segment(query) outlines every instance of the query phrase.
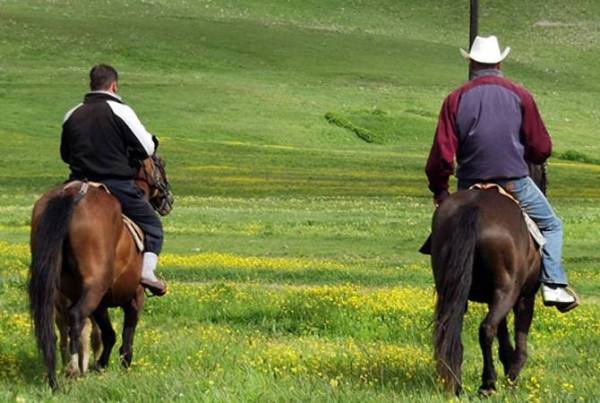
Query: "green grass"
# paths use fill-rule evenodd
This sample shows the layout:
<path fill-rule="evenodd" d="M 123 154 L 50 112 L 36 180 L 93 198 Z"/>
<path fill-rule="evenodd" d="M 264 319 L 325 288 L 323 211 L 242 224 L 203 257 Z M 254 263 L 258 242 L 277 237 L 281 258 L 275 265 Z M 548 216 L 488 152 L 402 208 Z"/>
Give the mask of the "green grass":
<path fill-rule="evenodd" d="M 468 6 L 453 1 L 341 0 L 304 1 L 246 0 L 90 2 L 0 0 L 0 345 L 0 401 L 424 401 L 447 401 L 435 379 L 430 343 L 433 291 L 428 259 L 416 252 L 425 238 L 433 209 L 423 170 L 443 96 L 466 79 L 466 67 L 457 50 L 465 45 Z M 121 73 L 121 92 L 151 132 L 157 134 L 176 196 L 174 213 L 165 218 L 166 241 L 161 270 L 172 289 L 166 298 L 148 300 L 136 337 L 133 368 L 121 371 L 115 352 L 109 370 L 73 381 L 61 377 L 62 392 L 52 395 L 46 387 L 41 362 L 35 350 L 26 299 L 30 210 L 35 199 L 68 174 L 58 155 L 61 117 L 86 92 L 88 68 L 98 62 L 112 62 Z M 596 295 L 600 286 L 598 238 L 600 202 L 597 129 L 600 109 L 599 32 L 600 3 L 591 0 L 557 1 L 481 0 L 481 32 L 498 34 L 502 43 L 513 49 L 504 66 L 508 76 L 532 89 L 555 144 L 555 157 L 549 162 L 550 198 L 565 226 L 565 262 L 571 282 L 582 296 L 585 304 L 565 317 L 538 304 L 530 339 L 530 359 L 516 388 L 501 386 L 492 401 L 594 401 L 600 369 L 600 303 Z M 475 398 L 482 366 L 476 331 L 485 308 L 474 304 L 466 317 L 464 379 L 467 399 Z M 114 310 L 113 321 L 119 331 L 123 315 Z"/>

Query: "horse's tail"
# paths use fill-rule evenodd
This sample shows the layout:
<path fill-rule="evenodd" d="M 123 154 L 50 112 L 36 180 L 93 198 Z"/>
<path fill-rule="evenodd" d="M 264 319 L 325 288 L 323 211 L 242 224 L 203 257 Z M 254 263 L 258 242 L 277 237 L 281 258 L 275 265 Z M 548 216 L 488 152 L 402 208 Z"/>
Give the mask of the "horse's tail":
<path fill-rule="evenodd" d="M 435 357 L 437 364 L 437 371 L 448 390 L 459 395 L 461 388 L 461 367 L 463 356 L 463 349 L 461 337 L 464 316 L 472 282 L 472 271 L 479 224 L 479 209 L 475 206 L 467 205 L 460 208 L 448 223 L 449 233 L 447 237 L 447 243 L 438 249 L 439 256 L 434 256 L 434 272 L 437 294 L 434 328 Z"/>
<path fill-rule="evenodd" d="M 54 389 L 58 386 L 55 374 L 56 361 L 55 357 L 56 343 L 56 337 L 54 329 L 54 322 L 55 302 L 62 264 L 64 241 L 67 235 L 75 201 L 73 195 L 62 195 L 49 200 L 32 235 L 31 265 L 29 287 L 30 310 L 33 321 L 37 343 L 47 369 L 50 386 Z"/>

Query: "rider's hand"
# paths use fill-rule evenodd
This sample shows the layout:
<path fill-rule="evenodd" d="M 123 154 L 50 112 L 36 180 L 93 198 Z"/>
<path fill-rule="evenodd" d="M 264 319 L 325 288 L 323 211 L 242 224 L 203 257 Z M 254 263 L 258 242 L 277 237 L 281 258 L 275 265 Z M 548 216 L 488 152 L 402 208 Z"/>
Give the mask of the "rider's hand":
<path fill-rule="evenodd" d="M 434 195 L 433 200 L 434 206 L 437 207 L 443 203 L 443 202 L 449 195 L 448 191 L 444 191 Z"/>

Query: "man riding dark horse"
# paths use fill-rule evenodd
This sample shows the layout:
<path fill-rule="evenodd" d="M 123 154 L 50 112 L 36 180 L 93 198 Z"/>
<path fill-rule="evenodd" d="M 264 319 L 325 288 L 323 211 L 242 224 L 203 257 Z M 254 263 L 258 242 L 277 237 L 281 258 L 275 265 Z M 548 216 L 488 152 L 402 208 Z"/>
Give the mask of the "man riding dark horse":
<path fill-rule="evenodd" d="M 145 236 L 141 279 L 140 284 L 154 294 L 160 296 L 166 294 L 166 284 L 154 275 L 163 242 L 163 231 L 161 222 L 150 203 L 144 199 L 144 193 L 133 183 L 140 167 L 140 162 L 153 155 L 158 145 L 158 140 L 147 131 L 131 107 L 125 105 L 117 94 L 118 88 L 118 72 L 109 65 L 100 64 L 93 67 L 90 72 L 90 92 L 85 95 L 84 101 L 68 111 L 64 117 L 60 151 L 63 161 L 69 165 L 71 172 L 70 180 L 85 180 L 101 182 L 107 186 L 111 194 L 119 200 L 123 214 L 132 219 L 142 230 Z"/>
<path fill-rule="evenodd" d="M 521 207 L 538 225 L 546 241 L 542 251 L 543 270 L 541 274 L 542 294 L 545 305 L 557 307 L 562 313 L 576 307 L 579 299 L 568 286 L 567 278 L 561 260 L 563 237 L 562 225 L 545 196 L 529 177 L 528 162 L 542 165 L 551 154 L 551 140 L 532 96 L 526 89 L 504 78 L 500 68 L 502 60 L 508 55 L 510 47 L 501 52 L 496 36 L 476 38 L 469 53 L 461 49 L 464 57 L 470 60 L 473 79 L 452 92 L 443 103 L 433 144 L 426 167 L 430 190 L 434 193 L 434 205 L 439 206 L 448 196 L 448 179 L 451 174 L 456 173 L 459 190 L 468 188 L 477 183 L 496 183 L 508 191 L 519 203 Z M 458 165 L 454 173 L 454 157 Z"/>

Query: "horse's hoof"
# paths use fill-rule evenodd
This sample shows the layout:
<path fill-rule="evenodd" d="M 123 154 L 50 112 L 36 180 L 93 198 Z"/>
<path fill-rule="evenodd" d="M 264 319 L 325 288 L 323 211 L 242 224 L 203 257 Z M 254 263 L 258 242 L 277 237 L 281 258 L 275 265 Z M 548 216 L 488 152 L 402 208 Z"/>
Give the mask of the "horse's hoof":
<path fill-rule="evenodd" d="M 98 373 L 102 372 L 106 370 L 107 365 L 103 365 L 99 363 L 95 363 L 91 370 Z"/>
<path fill-rule="evenodd" d="M 71 378 L 75 378 L 81 375 L 80 374 L 79 368 L 70 365 L 65 368 L 65 373 L 66 377 Z"/>
<path fill-rule="evenodd" d="M 122 346 L 119 350 L 120 356 L 119 355 L 120 362 L 122 366 L 124 369 L 128 369 L 130 366 L 132 361 L 133 353 L 131 350 L 124 349 Z"/>
<path fill-rule="evenodd" d="M 480 397 L 484 397 L 484 398 L 492 396 L 495 392 L 496 394 L 496 390 L 494 386 L 490 386 L 486 387 L 485 386 L 481 386 L 479 389 L 478 393 Z"/>
<path fill-rule="evenodd" d="M 55 376 L 50 376 L 48 381 L 49 383 L 49 385 L 53 393 L 56 392 L 58 392 L 60 388 L 59 385 Z"/>
<path fill-rule="evenodd" d="M 129 368 L 131 364 L 131 359 L 123 356 L 121 356 L 120 359 L 121 364 L 124 369 L 129 369 Z"/>
<path fill-rule="evenodd" d="M 516 376 L 514 376 L 509 373 L 509 375 L 507 376 L 505 384 L 508 389 L 514 389 L 517 385 L 517 381 Z"/>

